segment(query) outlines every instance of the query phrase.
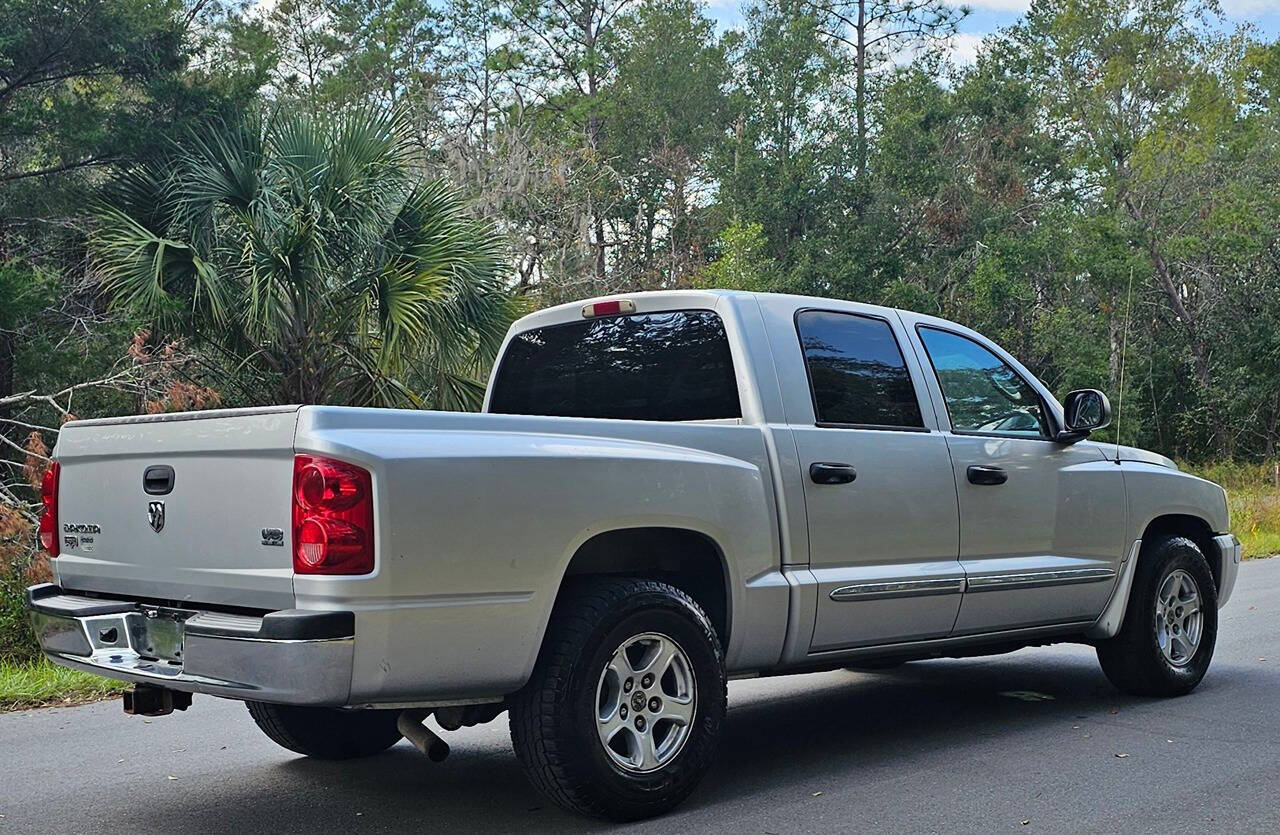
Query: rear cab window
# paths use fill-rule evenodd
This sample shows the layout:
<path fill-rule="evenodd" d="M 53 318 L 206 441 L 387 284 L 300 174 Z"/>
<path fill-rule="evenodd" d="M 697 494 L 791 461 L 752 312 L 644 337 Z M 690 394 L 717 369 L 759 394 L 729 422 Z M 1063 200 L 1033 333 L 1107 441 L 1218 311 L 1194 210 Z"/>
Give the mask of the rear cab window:
<path fill-rule="evenodd" d="M 661 421 L 695 421 L 737 419 L 742 415 L 729 341 L 721 317 L 711 310 L 677 310 L 589 319 L 525 330 L 511 337 L 495 376 L 488 409 L 490 413 Z"/>

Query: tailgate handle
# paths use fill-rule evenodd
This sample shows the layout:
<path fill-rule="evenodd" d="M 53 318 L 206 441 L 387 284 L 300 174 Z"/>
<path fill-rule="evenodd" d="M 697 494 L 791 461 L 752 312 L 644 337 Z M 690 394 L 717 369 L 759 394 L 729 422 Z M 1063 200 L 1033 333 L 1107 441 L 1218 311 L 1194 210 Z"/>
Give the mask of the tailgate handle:
<path fill-rule="evenodd" d="M 175 479 L 174 469 L 168 465 L 152 465 L 145 470 L 143 476 L 143 486 L 144 492 L 150 495 L 166 495 L 172 491 Z"/>

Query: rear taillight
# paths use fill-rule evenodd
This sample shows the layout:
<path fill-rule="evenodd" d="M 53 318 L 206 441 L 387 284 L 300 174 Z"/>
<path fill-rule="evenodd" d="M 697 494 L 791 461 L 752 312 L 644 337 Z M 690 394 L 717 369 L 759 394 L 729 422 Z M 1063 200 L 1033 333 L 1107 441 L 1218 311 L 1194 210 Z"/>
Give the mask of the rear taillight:
<path fill-rule="evenodd" d="M 60 464 L 53 460 L 44 475 L 41 486 L 41 499 L 43 508 L 39 523 L 39 537 L 42 548 L 52 557 L 60 556 L 60 542 L 58 534 L 58 493 L 60 477 Z"/>
<path fill-rule="evenodd" d="M 295 572 L 305 574 L 368 574 L 374 569 L 373 505 L 370 474 L 360 467 L 341 461 L 316 456 L 296 455 L 295 459 L 293 485 L 293 562 Z"/>

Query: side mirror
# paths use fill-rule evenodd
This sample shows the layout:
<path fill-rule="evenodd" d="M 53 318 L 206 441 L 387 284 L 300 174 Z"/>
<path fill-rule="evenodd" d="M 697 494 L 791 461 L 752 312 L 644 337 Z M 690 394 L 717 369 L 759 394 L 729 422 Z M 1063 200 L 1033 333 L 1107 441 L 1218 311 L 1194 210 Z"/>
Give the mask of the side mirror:
<path fill-rule="evenodd" d="M 1083 389 L 1070 392 L 1064 400 L 1065 427 L 1058 435 L 1056 440 L 1065 443 L 1073 443 L 1087 437 L 1092 431 L 1106 427 L 1111 423 L 1112 410 L 1108 399 L 1104 393 L 1095 389 Z"/>

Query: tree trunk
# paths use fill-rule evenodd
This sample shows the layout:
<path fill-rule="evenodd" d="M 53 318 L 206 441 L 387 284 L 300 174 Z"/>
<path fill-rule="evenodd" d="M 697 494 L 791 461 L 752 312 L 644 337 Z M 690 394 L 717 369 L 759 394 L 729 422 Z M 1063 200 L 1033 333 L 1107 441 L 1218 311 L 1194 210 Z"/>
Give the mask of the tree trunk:
<path fill-rule="evenodd" d="M 589 146 L 598 161 L 603 129 L 603 121 L 596 112 L 598 81 L 595 68 L 595 45 L 598 32 L 594 30 L 593 17 L 589 7 L 581 25 L 584 37 L 583 41 L 588 56 L 587 91 L 590 110 L 587 123 L 587 137 Z M 605 235 L 604 219 L 599 200 L 592 200 L 592 218 L 595 252 L 595 276 L 599 287 L 604 288 L 606 270 Z"/>
<path fill-rule="evenodd" d="M 13 331 L 0 330 L 0 401 L 14 393 L 16 366 L 16 335 Z M 0 405 L 0 419 L 12 417 L 12 409 Z M 0 424 L 0 433 L 5 431 L 6 425 Z"/>
<path fill-rule="evenodd" d="M 1270 415 L 1267 427 L 1265 442 L 1264 458 L 1269 460 L 1275 458 L 1277 446 L 1277 435 L 1280 428 L 1280 391 L 1273 395 L 1270 407 Z M 1280 479 L 1277 479 L 1276 487 L 1280 487 Z M 1275 466 L 1280 467 L 1280 463 Z"/>
<path fill-rule="evenodd" d="M 603 287 L 605 281 L 606 265 L 606 252 L 604 219 L 599 200 L 592 200 L 591 208 L 595 254 L 595 276 L 598 283 Z M 598 160 L 602 127 L 601 119 L 593 112 L 588 119 L 587 129 L 589 146 L 595 152 Z M 592 98 L 594 104 L 595 86 L 593 75 L 589 80 L 589 94 Z"/>
<path fill-rule="evenodd" d="M 855 180 L 861 183 L 867 160 L 866 97 L 865 93 L 866 77 L 866 33 L 865 12 L 866 0 L 858 0 L 858 9 L 856 31 L 856 79 L 855 102 L 857 135 L 856 140 Z"/>
<path fill-rule="evenodd" d="M 1208 409 L 1212 426 L 1210 433 L 1211 443 L 1218 454 L 1224 457 L 1228 452 L 1227 437 L 1223 430 L 1221 409 L 1212 389 L 1212 373 L 1209 361 L 1209 349 L 1182 298 L 1167 262 L 1157 246 L 1153 237 L 1148 235 L 1147 247 L 1159 285 L 1177 319 L 1182 323 L 1192 352 L 1195 376 L 1201 394 Z"/>
<path fill-rule="evenodd" d="M 1113 296 L 1111 311 L 1108 322 L 1109 342 L 1108 373 L 1108 380 L 1109 390 L 1114 394 L 1118 394 L 1119 381 L 1124 347 L 1123 343 L 1125 323 L 1117 316 L 1117 309 L 1115 305 Z"/>
<path fill-rule="evenodd" d="M 1142 230 L 1149 256 L 1153 266 L 1158 284 L 1177 319 L 1182 323 L 1192 352 L 1195 377 L 1209 412 L 1212 424 L 1211 437 L 1216 452 L 1221 455 L 1226 453 L 1225 435 L 1222 431 L 1221 409 L 1212 391 L 1212 374 L 1209 362 L 1209 349 L 1199 330 L 1197 324 L 1183 301 L 1170 267 L 1159 247 L 1152 227 L 1134 202 L 1130 194 L 1124 193 L 1123 203 L 1131 219 L 1138 223 Z"/>
<path fill-rule="evenodd" d="M 671 253 L 670 280 L 673 286 L 678 286 L 679 278 L 683 271 L 686 232 L 685 228 L 686 192 L 686 182 L 683 174 L 678 174 L 673 179 L 671 245 Z"/>

